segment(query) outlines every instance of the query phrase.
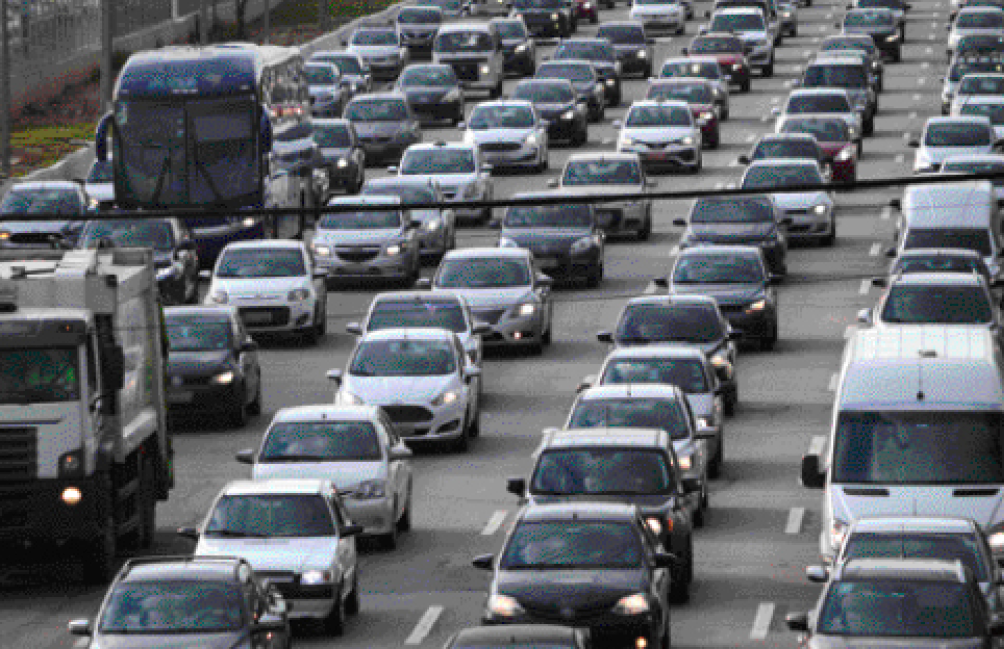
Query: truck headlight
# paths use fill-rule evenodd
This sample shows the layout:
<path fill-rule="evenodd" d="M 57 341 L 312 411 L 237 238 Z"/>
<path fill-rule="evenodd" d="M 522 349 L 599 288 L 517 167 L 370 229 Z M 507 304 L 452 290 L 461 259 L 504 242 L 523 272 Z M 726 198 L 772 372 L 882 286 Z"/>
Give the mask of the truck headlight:
<path fill-rule="evenodd" d="M 489 598 L 488 607 L 489 611 L 493 614 L 502 617 L 513 617 L 522 614 L 524 610 L 517 600 L 510 596 L 498 594 L 494 594 Z"/>
<path fill-rule="evenodd" d="M 300 288 L 291 290 L 288 294 L 287 298 L 289 302 L 300 302 L 309 299 L 311 295 L 309 290 L 304 288 Z"/>
<path fill-rule="evenodd" d="M 645 519 L 645 523 L 653 534 L 657 536 L 661 535 L 663 527 L 661 521 L 656 517 L 649 517 Z"/>
<path fill-rule="evenodd" d="M 733 367 L 729 359 L 720 352 L 715 354 L 711 358 L 711 363 L 715 368 L 724 370 L 725 375 L 727 379 L 731 379 L 733 370 Z"/>
<path fill-rule="evenodd" d="M 300 584 L 308 586 L 326 584 L 333 582 L 333 574 L 331 571 L 323 570 L 308 570 L 301 575 Z"/>
<path fill-rule="evenodd" d="M 695 140 L 692 136 L 688 136 L 683 138 L 678 142 L 686 146 L 689 146 L 694 144 Z"/>
<path fill-rule="evenodd" d="M 714 417 L 698 417 L 698 424 L 707 428 L 712 428 L 715 426 Z"/>
<path fill-rule="evenodd" d="M 235 373 L 232 371 L 227 371 L 217 374 L 211 378 L 211 383 L 215 385 L 228 385 L 232 383 L 235 377 Z"/>
<path fill-rule="evenodd" d="M 897 33 L 898 34 L 893 34 L 885 38 L 886 42 L 893 43 L 899 41 L 899 34 Z"/>
<path fill-rule="evenodd" d="M 631 616 L 645 614 L 650 611 L 650 607 L 647 597 L 642 592 L 621 598 L 612 609 L 615 614 Z"/>
<path fill-rule="evenodd" d="M 699 118 L 705 121 L 705 122 L 713 120 L 715 117 L 714 113 L 710 111 L 707 111 L 700 113 Z"/>
<path fill-rule="evenodd" d="M 79 488 L 71 486 L 64 489 L 60 497 L 65 504 L 69 506 L 76 506 L 82 499 L 82 493 Z"/>
<path fill-rule="evenodd" d="M 450 405 L 457 402 L 461 397 L 459 390 L 449 390 L 444 392 L 432 400 L 431 404 L 436 407 L 441 407 L 446 405 Z"/>
<path fill-rule="evenodd" d="M 831 524 L 829 531 L 829 538 L 831 547 L 833 548 L 835 553 L 839 551 L 843 544 L 848 530 L 848 525 L 842 521 L 834 519 Z"/>

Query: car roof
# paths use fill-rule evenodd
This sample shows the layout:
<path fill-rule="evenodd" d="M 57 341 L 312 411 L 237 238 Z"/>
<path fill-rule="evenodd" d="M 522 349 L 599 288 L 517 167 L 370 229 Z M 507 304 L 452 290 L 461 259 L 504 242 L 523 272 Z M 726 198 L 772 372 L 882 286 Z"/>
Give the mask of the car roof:
<path fill-rule="evenodd" d="M 272 495 L 276 494 L 289 495 L 320 495 L 333 492 L 334 488 L 328 480 L 312 479 L 268 479 L 266 480 L 235 480 L 228 483 L 223 489 L 221 494 L 226 496 L 245 495 Z"/>
<path fill-rule="evenodd" d="M 626 358 L 669 358 L 698 360 L 703 363 L 707 363 L 707 356 L 702 350 L 692 345 L 680 344 L 652 344 L 638 346 L 620 347 L 610 352 L 604 362 L 605 364 L 611 361 Z"/>
<path fill-rule="evenodd" d="M 913 248 L 900 251 L 897 255 L 898 260 L 908 257 L 931 257 L 935 256 L 944 257 L 963 257 L 975 260 L 982 260 L 982 256 L 975 250 L 959 248 Z"/>
<path fill-rule="evenodd" d="M 908 579 L 920 581 L 951 581 L 964 584 L 967 580 L 965 569 L 960 561 L 953 562 L 935 559 L 868 558 L 870 559 L 853 559 L 838 567 L 833 580 L 888 579 Z"/>
<path fill-rule="evenodd" d="M 762 15 L 762 11 L 758 8 L 741 6 L 726 6 L 714 11 L 715 15 L 734 14 L 757 14 Z"/>
<path fill-rule="evenodd" d="M 807 67 L 819 65 L 859 66 L 863 65 L 862 60 L 855 60 L 846 56 L 835 56 L 823 53 L 817 56 L 809 63 Z"/>
<path fill-rule="evenodd" d="M 678 386 L 670 384 L 652 383 L 640 383 L 638 384 L 612 384 L 593 386 L 585 390 L 578 395 L 578 401 L 584 401 L 631 398 L 662 399 L 670 401 L 676 401 L 687 398 Z"/>
<path fill-rule="evenodd" d="M 273 417 L 272 423 L 287 422 L 298 422 L 323 420 L 336 421 L 371 421 L 378 418 L 379 406 L 364 405 L 358 406 L 352 406 L 325 404 L 316 404 L 283 408 L 277 411 Z"/>
<path fill-rule="evenodd" d="M 1004 155 L 1000 154 L 984 153 L 982 154 L 974 154 L 956 155 L 945 158 L 942 164 L 942 168 L 946 164 L 954 162 L 959 162 L 963 163 L 968 162 L 995 162 L 1004 163 Z"/>
<path fill-rule="evenodd" d="M 917 532 L 965 534 L 979 532 L 979 527 L 972 519 L 949 517 L 888 516 L 890 517 L 862 517 L 853 522 L 852 531 L 864 533 L 900 533 Z"/>
<path fill-rule="evenodd" d="M 670 57 L 664 60 L 662 67 L 672 64 L 689 63 L 710 64 L 719 65 L 718 59 L 710 56 L 681 56 L 677 57 Z"/>
<path fill-rule="evenodd" d="M 515 106 L 528 108 L 532 108 L 533 103 L 528 100 L 520 99 L 501 99 L 497 100 L 478 102 L 473 109 L 484 107 L 505 106 Z"/>
<path fill-rule="evenodd" d="M 599 29 L 601 30 L 605 27 L 623 27 L 644 28 L 644 24 L 640 21 L 636 20 L 605 20 L 600 24 Z"/>
<path fill-rule="evenodd" d="M 238 583 L 239 579 L 239 567 L 249 565 L 238 558 L 222 556 L 162 556 L 158 557 L 145 557 L 127 560 L 120 573 L 119 581 L 124 583 L 154 581 L 209 581 Z"/>
<path fill-rule="evenodd" d="M 968 96 L 961 106 L 961 110 L 970 105 L 989 104 L 993 105 L 998 104 L 1004 104 L 1004 97 L 996 95 L 978 94 Z"/>
<path fill-rule="evenodd" d="M 444 23 L 439 30 L 439 34 L 453 32 L 477 31 L 487 33 L 491 32 L 487 22 L 481 22 L 466 21 L 460 22 Z"/>
<path fill-rule="evenodd" d="M 437 141 L 433 142 L 420 142 L 409 146 L 407 150 L 429 150 L 434 149 L 475 151 L 476 147 L 472 144 L 468 144 L 458 141 L 450 142 Z"/>
<path fill-rule="evenodd" d="M 519 520 L 529 522 L 560 521 L 582 520 L 595 521 L 623 521 L 634 522 L 637 518 L 637 508 L 633 505 L 617 503 L 599 502 L 568 502 L 551 504 L 531 505 L 523 509 Z"/>
<path fill-rule="evenodd" d="M 990 121 L 989 117 L 982 115 L 958 115 L 956 116 L 937 116 L 929 117 L 925 125 L 925 130 L 930 126 L 935 125 L 957 123 L 977 123 L 990 125 Z"/>
<path fill-rule="evenodd" d="M 402 202 L 399 196 L 377 194 L 375 195 L 367 194 L 365 195 L 337 196 L 328 201 L 327 205 L 401 205 Z"/>
<path fill-rule="evenodd" d="M 570 164 L 574 162 L 593 161 L 627 161 L 640 162 L 638 154 L 607 151 L 598 151 L 594 152 L 573 153 L 569 157 L 566 164 Z"/>
<path fill-rule="evenodd" d="M 79 185 L 73 181 L 51 180 L 42 180 L 40 181 L 31 181 L 19 182 L 12 186 L 11 190 L 21 191 L 26 190 L 49 189 L 54 189 L 71 190 L 75 191 L 79 190 Z"/>
<path fill-rule="evenodd" d="M 594 428 L 577 428 L 558 430 L 551 432 L 544 437 L 541 444 L 541 450 L 560 448 L 564 449 L 578 447 L 609 447 L 613 446 L 666 449 L 669 442 L 668 435 L 665 430 L 654 428 L 639 428 L 598 427 Z"/>
<path fill-rule="evenodd" d="M 800 88 L 792 90 L 789 94 L 789 98 L 796 96 L 815 95 L 841 95 L 846 97 L 848 93 L 846 89 L 829 87 L 823 87 L 819 88 Z"/>
<path fill-rule="evenodd" d="M 692 77 L 681 76 L 677 77 L 672 77 L 658 78 L 654 79 L 649 82 L 649 87 L 652 87 L 662 85 L 688 85 L 695 84 L 713 85 L 715 82 L 704 77 Z"/>
<path fill-rule="evenodd" d="M 768 142 L 782 140 L 801 140 L 817 144 L 819 143 L 813 135 L 806 133 L 800 133 L 792 132 L 788 133 L 771 133 L 762 135 L 756 143 Z"/>
<path fill-rule="evenodd" d="M 747 172 L 754 167 L 786 167 L 803 166 L 807 167 L 820 168 L 819 163 L 815 160 L 804 158 L 765 158 L 752 161 L 747 168 Z"/>
<path fill-rule="evenodd" d="M 976 273 L 960 272 L 943 272 L 939 273 L 909 273 L 896 277 L 891 284 L 890 288 L 894 286 L 928 286 L 932 287 L 947 286 L 983 286 L 984 282 L 983 278 Z"/>
<path fill-rule="evenodd" d="M 448 259 L 490 258 L 525 259 L 529 258 L 530 254 L 529 250 L 521 248 L 479 247 L 455 249 L 448 252 L 444 257 L 444 261 Z"/>
<path fill-rule="evenodd" d="M 365 101 L 369 102 L 378 101 L 400 101 L 407 102 L 406 95 L 401 92 L 395 91 L 387 91 L 381 92 L 371 92 L 354 96 L 350 101 L 350 103 L 359 101 L 360 102 Z"/>
<path fill-rule="evenodd" d="M 338 117 L 340 118 L 314 118 L 311 120 L 314 127 L 323 126 L 335 126 L 350 127 L 352 123 L 347 119 Z"/>
<path fill-rule="evenodd" d="M 678 259 L 683 257 L 690 256 L 741 255 L 746 255 L 759 258 L 762 258 L 762 251 L 758 246 L 746 245 L 723 245 L 716 244 L 712 245 L 700 245 L 690 246 L 681 250 L 677 257 Z"/>

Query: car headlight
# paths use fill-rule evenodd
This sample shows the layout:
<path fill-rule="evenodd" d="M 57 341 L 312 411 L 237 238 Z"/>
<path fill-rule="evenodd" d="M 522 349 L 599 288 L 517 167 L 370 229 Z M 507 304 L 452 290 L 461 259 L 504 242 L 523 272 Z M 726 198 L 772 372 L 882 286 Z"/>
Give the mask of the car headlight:
<path fill-rule="evenodd" d="M 533 303 L 524 303 L 515 308 L 516 315 L 520 317 L 528 317 L 534 315 L 537 309 L 537 305 Z"/>
<path fill-rule="evenodd" d="M 309 290 L 304 288 L 299 288 L 290 291 L 287 297 L 288 301 L 293 302 L 298 302 L 303 301 L 309 299 L 311 295 Z"/>
<path fill-rule="evenodd" d="M 227 371 L 217 374 L 211 378 L 211 383 L 215 385 L 228 385 L 232 383 L 235 377 L 235 373 L 232 371 Z"/>
<path fill-rule="evenodd" d="M 685 146 L 689 146 L 694 144 L 695 140 L 692 136 L 687 136 L 678 141 Z"/>
<path fill-rule="evenodd" d="M 499 247 L 504 248 L 519 248 L 518 244 L 513 240 L 509 238 L 505 237 L 501 237 L 499 240 Z"/>
<path fill-rule="evenodd" d="M 828 211 L 828 206 L 824 204 L 818 204 L 813 207 L 812 210 L 816 215 L 825 215 Z"/>
<path fill-rule="evenodd" d="M 440 407 L 454 404 L 460 399 L 461 395 L 459 390 L 453 389 L 455 390 L 449 390 L 444 392 L 432 400 L 431 404 L 436 407 Z"/>
<path fill-rule="evenodd" d="M 300 584 L 308 586 L 326 584 L 332 583 L 333 579 L 333 572 L 326 570 L 308 570 L 301 575 Z"/>
<path fill-rule="evenodd" d="M 561 118 L 567 120 L 573 120 L 575 116 L 575 112 L 573 110 L 569 110 L 567 111 L 561 115 Z"/>
<path fill-rule="evenodd" d="M 893 34 L 885 38 L 886 41 L 891 43 L 899 41 L 899 34 Z"/>
<path fill-rule="evenodd" d="M 761 299 L 750 304 L 746 309 L 746 313 L 751 313 L 763 311 L 766 307 L 766 299 Z"/>
<path fill-rule="evenodd" d="M 539 143 L 538 139 L 535 134 L 531 134 L 525 139 L 524 144 L 527 146 L 532 147 L 536 147 Z"/>
<path fill-rule="evenodd" d="M 715 114 L 710 111 L 707 111 L 700 113 L 699 118 L 705 121 L 705 122 L 713 120 L 715 118 Z"/>
<path fill-rule="evenodd" d="M 348 168 L 349 164 L 348 160 L 344 158 L 341 158 L 337 161 L 336 166 L 341 169 Z"/>
<path fill-rule="evenodd" d="M 331 247 L 326 245 L 317 244 L 313 244 L 312 247 L 313 250 L 316 255 L 321 256 L 327 257 L 332 255 L 333 251 Z"/>
<path fill-rule="evenodd" d="M 853 156 L 853 149 L 849 146 L 843 149 L 839 152 L 835 158 L 836 161 L 841 162 L 845 162 L 851 160 Z"/>
<path fill-rule="evenodd" d="M 439 216 L 431 219 L 424 224 L 423 229 L 428 232 L 434 232 L 438 230 L 442 227 L 443 223 Z"/>
<path fill-rule="evenodd" d="M 491 70 L 490 66 L 484 64 L 480 66 L 479 70 L 481 75 L 486 75 L 490 74 Z"/>
<path fill-rule="evenodd" d="M 712 415 L 707 417 L 698 417 L 697 420 L 700 425 L 709 428 L 714 428 L 716 424 L 715 423 L 715 419 Z"/>
<path fill-rule="evenodd" d="M 387 246 L 384 251 L 386 255 L 391 257 L 400 255 L 407 250 L 407 243 L 395 243 Z"/>
<path fill-rule="evenodd" d="M 657 536 L 661 536 L 663 527 L 661 521 L 656 517 L 649 517 L 645 519 L 646 525 L 653 534 Z"/>
<path fill-rule="evenodd" d="M 583 4 L 583 8 L 586 10 L 590 10 L 592 8 L 592 4 L 589 2 L 587 2 Z"/>
<path fill-rule="evenodd" d="M 361 482 L 355 490 L 353 490 L 352 497 L 356 499 L 371 499 L 382 498 L 386 496 L 386 480 L 368 480 Z"/>
<path fill-rule="evenodd" d="M 631 147 L 643 144 L 641 141 L 628 137 L 622 137 L 619 143 L 619 148 Z"/>
<path fill-rule="evenodd" d="M 229 297 L 227 292 L 223 290 L 218 289 L 211 292 L 209 296 L 210 301 L 217 304 L 224 304 L 228 303 Z"/>
<path fill-rule="evenodd" d="M 577 254 L 581 254 L 587 252 L 599 244 L 594 236 L 586 236 L 574 241 L 570 247 L 570 253 L 574 255 Z"/>
<path fill-rule="evenodd" d="M 615 614 L 632 616 L 646 614 L 650 612 L 650 606 L 647 597 L 642 592 L 621 598 L 612 609 Z"/>
<path fill-rule="evenodd" d="M 710 362 L 715 368 L 724 369 L 727 378 L 731 379 L 733 370 L 733 366 L 726 356 L 721 352 L 717 352 L 711 357 Z"/>
<path fill-rule="evenodd" d="M 603 83 L 597 83 L 594 88 L 596 92 L 601 92 L 605 89 Z"/>
<path fill-rule="evenodd" d="M 366 403 L 358 396 L 346 391 L 339 391 L 336 396 L 335 401 L 336 405 L 353 406 L 363 405 Z"/>
<path fill-rule="evenodd" d="M 522 614 L 524 610 L 517 600 L 510 596 L 498 594 L 494 594 L 489 598 L 488 607 L 489 611 L 493 614 L 502 617 L 513 617 Z"/>
<path fill-rule="evenodd" d="M 554 21 L 558 21 L 560 19 L 559 14 L 555 13 L 552 13 L 551 15 L 551 19 Z"/>
<path fill-rule="evenodd" d="M 691 470 L 694 466 L 693 455 L 682 455 L 678 457 L 680 467 L 683 471 L 687 471 Z"/>
<path fill-rule="evenodd" d="M 1004 553 L 1004 529 L 999 527 L 991 531 L 987 538 L 988 543 L 991 549 L 994 554 Z"/>
<path fill-rule="evenodd" d="M 527 52 L 528 48 L 526 44 L 520 44 L 514 49 L 515 53 L 522 53 Z"/>
<path fill-rule="evenodd" d="M 637 52 L 637 57 L 643 59 L 647 58 L 647 51 L 645 50 L 640 50 L 638 51 Z"/>
<path fill-rule="evenodd" d="M 614 78 L 610 78 L 605 80 L 605 84 L 610 87 L 613 88 L 616 82 Z"/>
<path fill-rule="evenodd" d="M 744 66 L 740 63 L 738 63 L 733 65 L 732 67 L 734 71 L 741 71 Z"/>
<path fill-rule="evenodd" d="M 835 553 L 839 551 L 843 544 L 848 530 L 848 525 L 842 521 L 834 519 L 831 524 L 829 531 L 829 538 L 831 547 L 833 548 Z"/>

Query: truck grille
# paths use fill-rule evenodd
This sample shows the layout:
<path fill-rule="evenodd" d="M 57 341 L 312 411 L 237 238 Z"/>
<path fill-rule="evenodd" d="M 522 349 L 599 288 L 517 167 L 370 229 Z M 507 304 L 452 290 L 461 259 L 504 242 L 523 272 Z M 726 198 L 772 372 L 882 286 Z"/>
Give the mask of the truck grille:
<path fill-rule="evenodd" d="M 0 428 L 0 488 L 8 483 L 17 483 L 22 481 L 34 479 L 37 475 L 36 450 L 36 428 Z"/>

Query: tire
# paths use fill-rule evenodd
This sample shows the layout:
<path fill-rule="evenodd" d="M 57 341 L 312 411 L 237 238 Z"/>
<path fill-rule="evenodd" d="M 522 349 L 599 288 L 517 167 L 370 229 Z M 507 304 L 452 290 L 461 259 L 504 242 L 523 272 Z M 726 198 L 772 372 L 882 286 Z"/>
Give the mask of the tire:
<path fill-rule="evenodd" d="M 722 466 L 724 461 L 724 435 L 723 435 L 718 448 L 718 451 L 708 464 L 708 477 L 712 479 L 717 479 L 721 477 Z"/>
<path fill-rule="evenodd" d="M 469 424 L 465 422 L 460 436 L 451 443 L 451 450 L 456 453 L 466 453 L 469 449 Z"/>
<path fill-rule="evenodd" d="M 778 340 L 777 325 L 774 325 L 770 334 L 769 337 L 761 338 L 758 342 L 759 351 L 766 352 L 772 351 L 775 347 Z"/>
<path fill-rule="evenodd" d="M 691 174 L 695 175 L 699 174 L 702 169 L 703 165 L 703 156 L 698 151 L 698 159 L 697 164 L 693 166 L 690 170 Z"/>
<path fill-rule="evenodd" d="M 406 494 L 407 503 L 401 517 L 398 521 L 397 524 L 399 531 L 404 532 L 412 531 L 412 490 L 410 484 L 407 495 Z"/>
<path fill-rule="evenodd" d="M 317 333 L 317 338 L 321 339 L 325 337 L 327 333 L 327 318 L 326 307 L 319 315 L 315 326 Z"/>
<path fill-rule="evenodd" d="M 330 613 L 322 621 L 324 631 L 330 635 L 335 636 L 342 636 L 344 633 L 345 619 L 346 615 L 345 606 L 340 589 L 335 595 L 334 603 Z"/>
<path fill-rule="evenodd" d="M 746 93 L 751 93 L 751 81 L 748 76 L 740 85 L 741 92 Z"/>
<path fill-rule="evenodd" d="M 865 121 L 863 129 L 865 135 L 872 135 L 874 132 L 874 117 L 872 116 L 866 121 Z"/>
<path fill-rule="evenodd" d="M 652 229 L 652 221 L 651 210 L 647 214 L 642 226 L 637 233 L 637 237 L 639 241 L 648 241 L 651 235 Z"/>
<path fill-rule="evenodd" d="M 728 394 L 724 400 L 724 406 L 723 410 L 725 415 L 731 417 L 735 415 L 738 407 L 738 390 L 735 391 L 737 392 Z"/>
<path fill-rule="evenodd" d="M 551 345 L 552 341 L 553 319 L 553 309 L 551 313 L 551 318 L 549 322 L 548 329 L 541 334 L 541 343 L 546 346 Z"/>
<path fill-rule="evenodd" d="M 902 54 L 901 50 L 897 50 L 895 54 L 893 56 L 893 61 L 899 64 L 902 60 Z"/>
<path fill-rule="evenodd" d="M 598 14 L 594 12 L 591 16 L 590 19 L 590 23 L 593 24 L 597 24 L 598 22 Z"/>
<path fill-rule="evenodd" d="M 596 266 L 592 269 L 587 277 L 587 288 L 598 288 L 602 282 L 604 274 L 604 265 L 601 263 Z"/>
<path fill-rule="evenodd" d="M 379 542 L 382 548 L 386 551 L 390 551 L 396 549 L 398 544 L 399 525 L 396 522 L 391 525 L 390 531 L 379 536 Z M 395 504 L 395 512 L 396 510 L 396 502 Z"/>
<path fill-rule="evenodd" d="M 679 604 L 688 602 L 690 598 L 690 586 L 692 578 L 693 568 L 692 569 L 693 555 L 692 546 L 688 549 L 686 557 L 683 560 L 683 566 L 672 575 L 672 582 L 669 595 L 671 602 Z"/>
<path fill-rule="evenodd" d="M 145 454 L 142 462 L 140 492 L 138 505 L 141 509 L 139 514 L 140 523 L 137 535 L 137 547 L 141 549 L 148 549 L 153 545 L 156 529 L 156 506 L 157 502 L 156 485 L 157 474 L 151 454 Z"/>
<path fill-rule="evenodd" d="M 677 35 L 685 35 L 686 33 L 686 22 L 683 22 L 677 29 L 675 33 Z"/>
<path fill-rule="evenodd" d="M 262 410 L 261 380 L 259 376 L 259 378 L 258 385 L 255 396 L 251 403 L 249 404 L 248 409 L 249 414 L 253 416 L 257 416 L 261 414 Z"/>
<path fill-rule="evenodd" d="M 587 142 L 588 136 L 587 128 L 583 128 L 582 130 L 574 134 L 571 140 L 571 144 L 575 147 L 579 147 L 583 146 Z"/>
<path fill-rule="evenodd" d="M 228 419 L 231 427 L 234 428 L 242 429 L 246 427 L 249 421 L 248 407 L 247 407 L 242 398 L 233 409 L 228 414 Z"/>
<path fill-rule="evenodd" d="M 358 578 L 355 579 L 353 584 L 352 589 L 345 601 L 344 610 L 347 615 L 357 615 L 360 610 L 360 600 L 358 586 Z"/>
<path fill-rule="evenodd" d="M 470 439 L 473 439 L 479 437 L 481 432 L 481 410 L 479 405 L 471 422 L 469 422 L 467 434 Z"/>
<path fill-rule="evenodd" d="M 706 521 L 705 514 L 705 510 L 703 504 L 701 504 L 694 513 L 693 518 L 693 523 L 695 528 L 704 528 Z"/>
<path fill-rule="evenodd" d="M 105 585 L 115 577 L 115 557 L 117 553 L 117 543 L 115 523 L 110 502 L 106 507 L 104 531 L 101 537 L 90 542 L 83 555 L 83 578 L 86 583 L 94 585 Z"/>

